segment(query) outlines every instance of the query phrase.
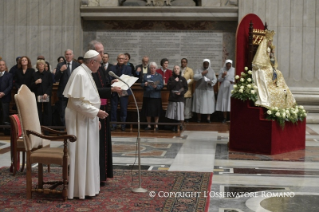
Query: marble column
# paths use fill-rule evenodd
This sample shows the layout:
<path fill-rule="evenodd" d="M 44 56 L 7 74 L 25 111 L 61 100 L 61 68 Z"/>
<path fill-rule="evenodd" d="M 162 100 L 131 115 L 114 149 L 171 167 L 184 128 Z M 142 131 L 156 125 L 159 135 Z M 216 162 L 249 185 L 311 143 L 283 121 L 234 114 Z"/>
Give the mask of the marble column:
<path fill-rule="evenodd" d="M 1 57 L 6 60 L 8 68 L 12 67 L 15 63 L 15 57 L 25 55 L 29 57 L 34 65 L 35 64 L 37 56 L 41 55 L 45 56 L 46 60 L 51 63 L 52 67 L 55 67 L 57 63 L 57 57 L 63 55 L 66 48 L 73 49 L 76 57 L 82 55 L 83 36 L 83 32 L 81 24 L 80 9 L 80 0 L 53 0 L 0 0 L 0 41 Z"/>

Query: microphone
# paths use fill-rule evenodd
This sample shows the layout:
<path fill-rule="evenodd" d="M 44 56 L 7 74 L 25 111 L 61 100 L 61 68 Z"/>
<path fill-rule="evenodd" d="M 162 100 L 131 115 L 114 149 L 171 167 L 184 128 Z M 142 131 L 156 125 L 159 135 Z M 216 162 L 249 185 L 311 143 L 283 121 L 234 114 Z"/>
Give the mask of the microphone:
<path fill-rule="evenodd" d="M 119 76 L 118 76 L 112 71 L 107 72 L 109 73 L 109 75 L 113 77 L 121 80 L 122 81 Z"/>

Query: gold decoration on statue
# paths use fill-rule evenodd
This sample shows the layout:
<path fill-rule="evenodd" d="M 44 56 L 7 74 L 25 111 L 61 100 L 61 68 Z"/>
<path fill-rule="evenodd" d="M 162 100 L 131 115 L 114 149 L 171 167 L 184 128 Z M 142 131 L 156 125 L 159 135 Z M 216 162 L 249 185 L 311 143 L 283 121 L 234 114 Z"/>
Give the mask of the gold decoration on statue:
<path fill-rule="evenodd" d="M 273 31 L 265 30 L 265 36 L 267 40 L 273 40 L 273 38 L 275 34 L 275 32 Z"/>

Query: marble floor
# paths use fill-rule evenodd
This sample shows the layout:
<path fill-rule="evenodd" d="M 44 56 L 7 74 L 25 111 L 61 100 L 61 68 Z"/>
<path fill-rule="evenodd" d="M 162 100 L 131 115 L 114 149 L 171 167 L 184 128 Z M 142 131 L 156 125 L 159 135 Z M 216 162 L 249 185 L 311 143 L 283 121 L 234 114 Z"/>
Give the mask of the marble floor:
<path fill-rule="evenodd" d="M 143 169 L 154 170 L 209 172 L 214 172 L 211 186 L 209 212 L 249 212 L 253 211 L 262 212 L 319 212 L 319 124 L 308 124 L 306 130 L 306 149 L 277 155 L 262 155 L 229 151 L 227 145 L 229 135 L 227 131 L 184 131 L 180 137 L 164 138 L 145 137 L 141 138 L 141 163 Z M 113 137 L 113 163 L 116 168 L 130 168 L 132 164 L 136 164 L 136 138 L 128 137 Z M 0 140 L 0 167 L 10 165 L 10 145 L 8 140 Z M 63 142 L 52 142 L 50 146 L 61 146 Z"/>

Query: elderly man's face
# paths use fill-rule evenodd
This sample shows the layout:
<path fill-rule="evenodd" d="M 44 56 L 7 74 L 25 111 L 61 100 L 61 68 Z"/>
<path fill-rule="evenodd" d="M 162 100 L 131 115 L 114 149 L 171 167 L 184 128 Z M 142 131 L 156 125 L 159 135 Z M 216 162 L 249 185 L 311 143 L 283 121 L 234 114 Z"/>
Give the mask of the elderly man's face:
<path fill-rule="evenodd" d="M 6 65 L 4 61 L 0 61 L 0 70 L 1 72 L 5 71 L 6 67 Z"/>
<path fill-rule="evenodd" d="M 209 65 L 209 64 L 206 60 L 204 63 L 203 61 L 203 66 L 205 70 L 208 69 Z"/>
<path fill-rule="evenodd" d="M 149 58 L 147 57 L 146 57 L 142 59 L 142 62 L 143 66 L 147 66 L 149 62 Z"/>
<path fill-rule="evenodd" d="M 91 62 L 92 63 L 91 67 L 91 71 L 94 73 L 96 73 L 100 66 L 101 62 L 101 57 L 99 54 L 94 61 L 93 59 Z"/>
<path fill-rule="evenodd" d="M 117 59 L 119 65 L 123 65 L 125 62 L 125 55 L 119 55 Z"/>
<path fill-rule="evenodd" d="M 66 51 L 65 54 L 65 58 L 67 62 L 71 62 L 73 59 L 73 52 L 71 51 Z"/>
<path fill-rule="evenodd" d="M 101 44 L 97 44 L 93 47 L 95 47 L 95 51 L 97 51 L 100 55 L 102 59 L 104 52 L 104 46 Z"/>
<path fill-rule="evenodd" d="M 226 65 L 226 69 L 229 70 L 230 69 L 232 64 L 231 63 L 227 63 Z"/>

